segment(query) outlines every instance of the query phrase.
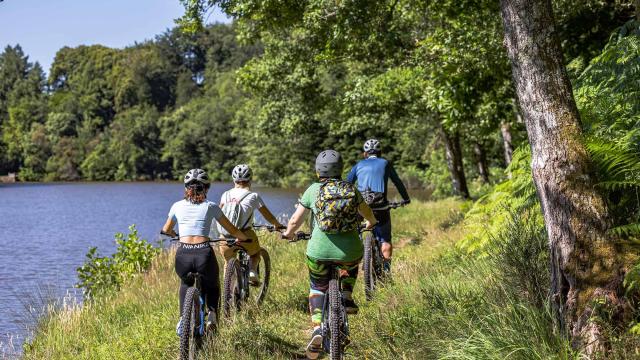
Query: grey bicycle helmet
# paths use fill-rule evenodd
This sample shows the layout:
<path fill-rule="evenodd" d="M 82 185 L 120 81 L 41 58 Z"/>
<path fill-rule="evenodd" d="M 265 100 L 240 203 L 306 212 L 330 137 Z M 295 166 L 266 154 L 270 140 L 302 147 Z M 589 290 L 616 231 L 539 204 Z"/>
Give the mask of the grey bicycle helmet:
<path fill-rule="evenodd" d="M 365 153 L 378 153 L 381 151 L 381 147 L 380 142 L 376 139 L 368 139 L 364 144 L 363 148 Z"/>
<path fill-rule="evenodd" d="M 210 180 L 207 173 L 204 170 L 196 168 L 197 169 L 192 169 L 188 171 L 184 178 L 184 184 L 187 185 L 198 182 L 204 184 L 204 185 L 208 185 L 210 184 Z"/>
<path fill-rule="evenodd" d="M 340 153 L 334 150 L 325 150 L 320 153 L 316 158 L 315 167 L 317 173 L 319 177 L 337 177 L 341 176 L 343 167 L 343 161 Z"/>
<path fill-rule="evenodd" d="M 252 171 L 250 167 L 248 165 L 244 164 L 240 164 L 236 166 L 235 166 L 233 170 L 232 171 L 232 177 L 234 181 L 234 182 L 245 181 L 250 181 L 252 177 Z"/>

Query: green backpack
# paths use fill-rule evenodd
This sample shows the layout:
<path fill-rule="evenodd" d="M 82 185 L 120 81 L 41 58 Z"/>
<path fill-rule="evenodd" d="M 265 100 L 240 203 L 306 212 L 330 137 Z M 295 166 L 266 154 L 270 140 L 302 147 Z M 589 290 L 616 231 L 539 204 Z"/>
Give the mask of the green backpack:
<path fill-rule="evenodd" d="M 347 232 L 357 230 L 360 220 L 358 209 L 359 203 L 356 190 L 353 184 L 346 181 L 338 180 L 330 180 L 321 184 L 315 205 L 316 211 L 315 215 L 317 224 L 322 231 L 329 234 L 333 234 Z"/>

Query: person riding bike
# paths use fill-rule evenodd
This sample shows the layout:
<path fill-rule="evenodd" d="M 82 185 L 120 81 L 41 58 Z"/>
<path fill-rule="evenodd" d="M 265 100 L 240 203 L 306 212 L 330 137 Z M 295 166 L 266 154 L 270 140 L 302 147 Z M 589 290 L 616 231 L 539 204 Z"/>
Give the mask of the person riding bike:
<path fill-rule="evenodd" d="M 347 181 L 358 185 L 358 189 L 363 195 L 367 203 L 371 207 L 378 222 L 373 231 L 376 238 L 380 243 L 384 261 L 384 271 L 390 272 L 391 261 L 393 250 L 392 241 L 391 217 L 387 199 L 388 181 L 390 178 L 406 204 L 410 203 L 410 198 L 403 183 L 392 164 L 381 156 L 381 145 L 379 141 L 375 139 L 369 139 L 364 144 L 363 148 L 364 152 L 363 155 L 365 159 L 360 161 L 352 168 L 347 177 Z"/>
<path fill-rule="evenodd" d="M 283 237 L 293 239 L 296 231 L 303 223 L 305 216 L 311 211 L 314 216 L 314 226 L 306 251 L 310 282 L 309 305 L 312 323 L 314 327 L 312 337 L 307 347 L 307 356 L 311 359 L 316 359 L 321 349 L 322 337 L 320 326 L 322 319 L 322 312 L 325 294 L 328 288 L 330 277 L 327 261 L 340 264 L 343 270 L 342 292 L 347 313 L 357 314 L 358 307 L 351 296 L 358 272 L 358 265 L 363 255 L 363 245 L 359 238 L 358 227 L 361 215 L 366 221 L 367 227 L 371 228 L 376 222 L 373 212 L 364 201 L 359 191 L 351 184 L 341 179 L 343 162 L 339 153 L 332 150 L 325 150 L 316 157 L 315 167 L 319 181 L 310 185 L 300 199 L 296 210 L 290 219 Z"/>
<path fill-rule="evenodd" d="M 202 288 L 208 312 L 207 323 L 208 328 L 216 326 L 220 296 L 219 275 L 218 265 L 215 254 L 209 244 L 209 233 L 214 220 L 241 242 L 249 239 L 227 219 L 216 203 L 205 200 L 210 186 L 210 181 L 206 172 L 201 169 L 190 169 L 184 177 L 185 192 L 183 200 L 174 203 L 170 209 L 166 222 L 161 231 L 173 237 L 177 236 L 174 227 L 177 222 L 180 239 L 179 240 L 175 258 L 175 270 L 181 281 L 179 294 L 180 304 L 180 319 L 176 327 L 176 332 L 180 335 L 182 328 L 182 315 L 185 295 L 188 289 L 194 283 L 186 276 L 191 272 L 196 272 L 202 275 Z"/>
<path fill-rule="evenodd" d="M 236 227 L 240 229 L 251 242 L 242 245 L 244 249 L 250 257 L 250 265 L 249 280 L 252 285 L 257 286 L 258 282 L 257 267 L 260 260 L 260 252 L 261 248 L 257 235 L 253 229 L 254 213 L 256 209 L 260 212 L 267 221 L 274 225 L 277 230 L 286 228 L 281 224 L 267 207 L 259 194 L 251 191 L 252 170 L 247 164 L 241 164 L 234 167 L 232 171 L 232 176 L 234 183 L 234 187 L 221 195 L 220 206 L 227 217 Z M 233 246 L 229 246 L 222 241 L 219 245 L 220 252 L 226 262 L 235 256 L 235 251 Z M 229 234 L 218 224 L 218 230 L 222 238 Z"/>

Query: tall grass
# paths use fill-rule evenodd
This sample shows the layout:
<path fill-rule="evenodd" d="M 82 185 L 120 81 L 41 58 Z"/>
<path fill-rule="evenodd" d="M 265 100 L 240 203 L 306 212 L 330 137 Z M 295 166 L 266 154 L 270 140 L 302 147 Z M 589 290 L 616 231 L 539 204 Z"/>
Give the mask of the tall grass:
<path fill-rule="evenodd" d="M 514 291 L 512 285 L 504 281 L 507 272 L 500 272 L 491 256 L 479 259 L 455 250 L 452 244 L 464 236 L 464 227 L 457 225 L 461 203 L 450 199 L 437 202 L 413 204 L 394 213 L 396 251 L 393 264 L 394 280 L 377 293 L 373 301 L 365 303 L 361 280 L 355 289 L 361 310 L 358 315 L 350 317 L 351 337 L 352 342 L 348 349 L 348 359 L 419 359 L 432 358 L 455 359 L 527 359 L 570 358 L 574 356 L 565 341 L 553 334 L 549 312 Z M 84 306 L 63 309 L 42 320 L 34 341 L 25 350 L 25 359 L 177 359 L 177 340 L 175 329 L 178 313 L 177 297 L 178 281 L 172 266 L 173 254 L 169 252 L 158 257 L 149 273 L 133 278 L 115 295 L 90 302 Z M 210 338 L 201 354 L 202 358 L 253 359 L 259 358 L 288 359 L 302 357 L 310 328 L 307 306 L 308 279 L 304 263 L 304 243 L 289 244 L 273 237 L 264 237 L 262 241 L 272 257 L 272 284 L 265 302 L 260 308 L 251 307 L 223 322 L 217 335 Z"/>

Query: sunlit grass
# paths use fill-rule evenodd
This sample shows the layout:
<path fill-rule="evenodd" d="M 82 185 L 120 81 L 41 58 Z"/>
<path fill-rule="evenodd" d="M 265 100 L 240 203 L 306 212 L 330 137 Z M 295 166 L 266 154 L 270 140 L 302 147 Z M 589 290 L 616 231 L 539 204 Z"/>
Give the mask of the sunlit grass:
<path fill-rule="evenodd" d="M 551 333 L 550 318 L 544 309 L 535 308 L 514 296 L 497 281 L 489 261 L 464 257 L 454 252 L 452 244 L 463 236 L 463 227 L 459 225 L 461 202 L 449 199 L 437 202 L 415 203 L 394 212 L 395 241 L 398 246 L 393 263 L 394 281 L 379 291 L 372 302 L 365 302 L 361 279 L 357 285 L 356 296 L 361 309 L 360 314 L 350 317 L 352 343 L 348 349 L 350 359 L 417 359 L 432 358 L 465 359 L 505 358 L 522 359 L 566 358 L 572 357 L 566 343 Z M 158 258 L 150 272 L 134 279 L 116 295 L 84 306 L 63 309 L 42 320 L 35 340 L 25 353 L 27 359 L 176 359 L 178 341 L 174 327 L 178 317 L 178 280 L 173 270 L 173 252 L 167 252 Z M 267 298 L 260 308 L 250 307 L 223 323 L 217 336 L 211 337 L 202 353 L 202 358 L 247 359 L 265 358 L 286 359 L 302 357 L 310 328 L 307 306 L 308 279 L 304 261 L 304 243 L 290 244 L 266 235 L 262 241 L 272 257 L 272 281 Z"/>

